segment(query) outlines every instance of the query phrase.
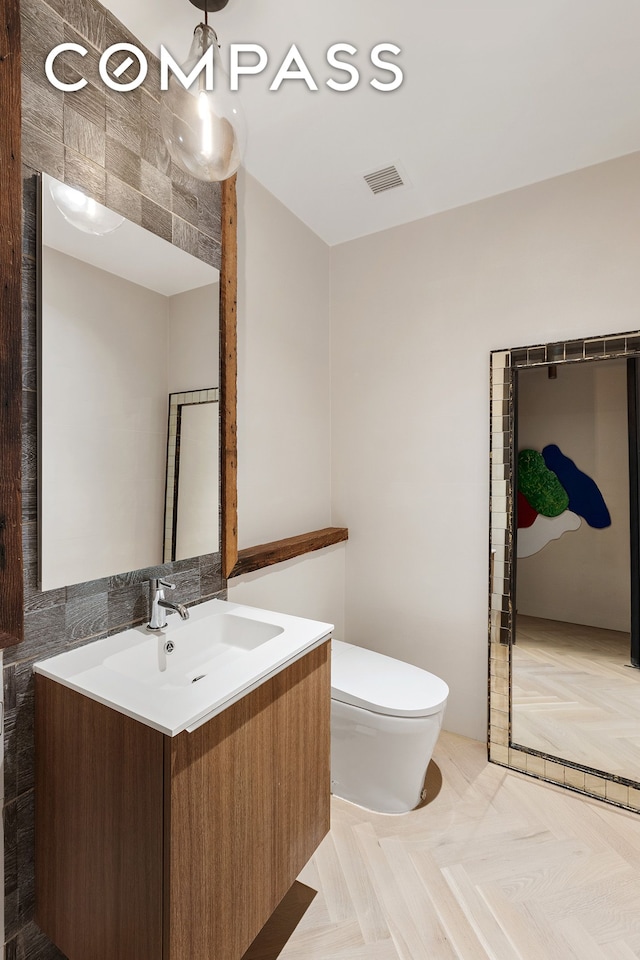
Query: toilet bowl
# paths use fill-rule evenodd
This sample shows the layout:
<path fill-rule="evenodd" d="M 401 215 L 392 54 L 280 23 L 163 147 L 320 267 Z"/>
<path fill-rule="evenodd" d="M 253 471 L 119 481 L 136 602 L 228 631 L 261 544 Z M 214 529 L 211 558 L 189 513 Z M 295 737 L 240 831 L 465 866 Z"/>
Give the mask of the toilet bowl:
<path fill-rule="evenodd" d="M 442 724 L 449 688 L 443 680 L 420 668 L 361 647 L 334 640 L 332 644 L 331 761 L 332 793 L 375 812 L 398 814 L 413 810 L 421 800 L 425 776 Z"/>

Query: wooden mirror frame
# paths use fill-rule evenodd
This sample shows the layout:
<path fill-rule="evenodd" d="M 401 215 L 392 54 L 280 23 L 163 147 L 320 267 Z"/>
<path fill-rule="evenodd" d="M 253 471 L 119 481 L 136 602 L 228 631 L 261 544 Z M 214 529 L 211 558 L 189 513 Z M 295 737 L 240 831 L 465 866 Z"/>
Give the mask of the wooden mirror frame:
<path fill-rule="evenodd" d="M 0 457 L 0 649 L 23 640 L 24 624 L 24 600 L 22 534 L 22 427 L 22 374 L 21 370 L 22 354 L 22 205 L 20 7 L 19 0 L 5 0 L 0 15 L 0 169 L 2 173 L 2 190 L 0 194 L 0 449 L 3 453 Z"/>
<path fill-rule="evenodd" d="M 516 455 L 515 442 L 515 376 L 517 370 L 551 365 L 564 365 L 589 361 L 640 356 L 640 331 L 495 351 L 491 353 L 490 514 L 489 624 L 489 706 L 488 749 L 490 761 L 640 813 L 640 783 L 514 744 L 512 740 L 512 649 L 515 625 L 515 553 L 516 539 L 514 505 L 516 494 L 514 487 Z"/>
<path fill-rule="evenodd" d="M 232 573 L 238 560 L 237 517 L 237 261 L 237 203 L 236 176 L 222 182 L 222 255 L 220 277 L 220 387 L 221 499 L 222 518 L 221 543 L 222 574 L 227 579 Z"/>
<path fill-rule="evenodd" d="M 2 453 L 0 460 L 0 649 L 21 642 L 24 635 L 24 603 L 22 525 L 22 399 L 21 395 L 22 333 L 22 240 L 21 77 L 20 0 L 5 0 L 0 15 L 0 168 L 3 172 L 2 191 L 0 195 L 0 449 Z M 236 186 L 234 177 L 222 184 L 222 245 L 220 314 L 221 374 L 221 437 L 222 557 L 223 575 L 227 576 L 237 563 L 237 443 L 236 439 L 237 361 L 237 241 Z"/>

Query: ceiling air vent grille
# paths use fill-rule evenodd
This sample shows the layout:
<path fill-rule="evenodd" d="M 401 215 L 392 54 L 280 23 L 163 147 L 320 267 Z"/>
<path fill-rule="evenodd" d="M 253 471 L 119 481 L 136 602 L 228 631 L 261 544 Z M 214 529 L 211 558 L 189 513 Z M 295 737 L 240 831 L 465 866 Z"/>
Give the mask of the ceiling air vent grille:
<path fill-rule="evenodd" d="M 404 186 L 405 182 L 399 171 L 395 165 L 391 165 L 368 174 L 364 176 L 364 179 L 374 194 L 378 194 L 398 187 Z"/>

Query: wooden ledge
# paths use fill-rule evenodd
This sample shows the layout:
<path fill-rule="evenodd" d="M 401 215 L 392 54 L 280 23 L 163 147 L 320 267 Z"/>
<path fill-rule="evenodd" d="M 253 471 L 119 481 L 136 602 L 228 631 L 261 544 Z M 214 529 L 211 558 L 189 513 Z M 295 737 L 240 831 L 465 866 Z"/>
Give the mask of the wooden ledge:
<path fill-rule="evenodd" d="M 316 531 L 239 550 L 237 562 L 228 576 L 232 578 L 321 549 L 348 539 L 348 528 L 328 527 Z"/>

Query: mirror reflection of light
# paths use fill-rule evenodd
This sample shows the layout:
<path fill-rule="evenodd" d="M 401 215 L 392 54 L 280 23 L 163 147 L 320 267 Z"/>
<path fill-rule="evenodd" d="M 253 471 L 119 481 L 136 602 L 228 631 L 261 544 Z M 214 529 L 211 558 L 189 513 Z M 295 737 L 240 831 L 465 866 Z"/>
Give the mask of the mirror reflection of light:
<path fill-rule="evenodd" d="M 50 191 L 53 201 L 64 218 L 76 228 L 86 233 L 99 236 L 104 236 L 112 232 L 122 225 L 124 218 L 103 206 L 79 190 L 61 182 L 53 180 L 50 183 Z"/>

